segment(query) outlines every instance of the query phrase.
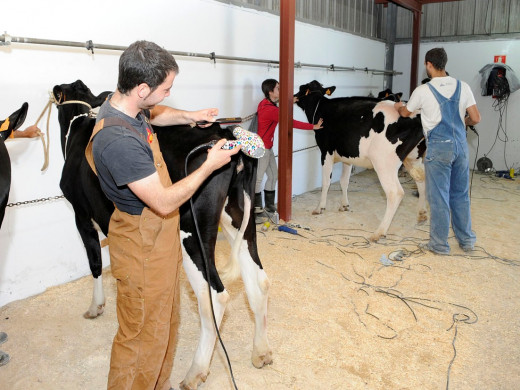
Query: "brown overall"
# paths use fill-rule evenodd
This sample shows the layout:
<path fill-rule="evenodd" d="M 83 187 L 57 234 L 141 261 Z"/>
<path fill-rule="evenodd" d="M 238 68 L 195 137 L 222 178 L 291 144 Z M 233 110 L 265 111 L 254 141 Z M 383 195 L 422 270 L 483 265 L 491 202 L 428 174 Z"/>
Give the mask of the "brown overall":
<path fill-rule="evenodd" d="M 179 229 L 179 210 L 174 211 L 164 218 L 157 215 L 150 209 L 145 207 L 140 215 L 131 215 L 116 208 L 110 219 L 108 239 L 112 274 L 117 281 L 117 315 L 119 327 L 113 342 L 108 380 L 108 390 L 169 390 L 179 319 L 178 273 L 182 258 Z M 92 151 L 92 138 L 106 126 L 121 125 L 135 131 L 130 125 L 121 119 L 110 116 L 97 123 L 86 149 L 87 160 L 95 173 Z M 154 135 L 151 144 L 155 165 L 163 186 L 167 187 L 172 184 L 157 140 Z"/>

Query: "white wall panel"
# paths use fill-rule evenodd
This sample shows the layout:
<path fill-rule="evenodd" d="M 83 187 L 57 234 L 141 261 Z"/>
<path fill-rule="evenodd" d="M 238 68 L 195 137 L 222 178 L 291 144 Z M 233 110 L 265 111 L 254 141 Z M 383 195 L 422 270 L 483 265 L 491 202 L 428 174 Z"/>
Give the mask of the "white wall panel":
<path fill-rule="evenodd" d="M 152 0 L 145 2 L 115 0 L 109 1 L 91 0 L 88 4 L 64 0 L 20 0 L 3 4 L 1 29 L 12 36 L 84 42 L 92 39 L 94 43 L 126 46 L 138 39 L 152 40 L 170 50 L 279 60 L 279 18 L 275 15 L 209 0 Z M 0 305 L 44 291 L 48 287 L 75 279 L 89 273 L 87 260 L 82 243 L 75 228 L 72 210 L 68 202 L 63 200 L 8 208 L 0 233 Z M 25 101 L 29 102 L 29 112 L 24 127 L 34 123 L 48 100 L 48 92 L 55 85 L 82 79 L 95 94 L 116 88 L 117 66 L 120 52 L 97 50 L 92 54 L 85 49 L 13 43 L 9 46 L 0 46 L 0 117 L 5 118 Z M 258 64 L 219 61 L 215 64 L 204 58 L 176 57 L 181 69 L 166 104 L 187 110 L 218 106 L 221 116 L 244 116 L 254 112 L 262 96 L 260 85 L 265 78 L 278 78 L 278 69 Z M 385 50 L 383 43 L 328 29 L 296 22 L 295 61 L 328 65 L 365 67 L 383 69 Z M 57 112 L 53 107 L 50 123 L 50 166 L 45 172 L 39 171 L 44 161 L 41 143 L 37 140 L 14 140 L 7 142 L 12 162 L 13 179 L 9 203 L 60 195 L 59 182 L 63 161 L 60 146 Z M 305 68 L 295 70 L 295 88 L 314 79 L 324 84 L 337 86 L 336 96 L 376 94 L 383 87 L 383 77 L 359 72 L 333 72 L 321 69 Z M 318 187 L 321 183 L 319 155 L 316 148 L 294 154 L 293 193 L 299 194 Z M 294 150 L 302 149 L 315 144 L 313 133 L 294 129 Z M 295 119 L 306 120 L 302 111 L 294 106 Z M 332 179 L 339 179 L 339 165 Z M 105 249 L 104 265 L 108 265 L 109 260 Z M 45 131 L 43 119 L 39 126 Z"/>
<path fill-rule="evenodd" d="M 491 148 L 496 137 L 500 118 L 499 112 L 495 111 L 493 104 L 496 100 L 489 96 L 481 96 L 481 79 L 479 70 L 487 64 L 493 63 L 495 55 L 506 55 L 506 64 L 512 68 L 520 78 L 520 40 L 493 40 L 491 41 L 465 42 L 443 42 L 421 43 L 419 55 L 419 64 L 420 69 L 418 83 L 426 76 L 423 65 L 425 53 L 433 47 L 444 47 L 448 56 L 448 62 L 446 68 L 450 75 L 468 83 L 472 89 L 479 110 L 482 116 L 481 123 L 476 126 L 480 136 L 478 152 L 478 159 L 491 150 L 488 156 L 497 170 L 506 170 L 506 160 L 509 167 L 514 166 L 517 172 L 520 167 L 520 128 L 518 124 L 520 120 L 520 91 L 515 92 L 509 96 L 507 115 L 503 117 L 502 125 L 507 134 L 508 142 L 497 141 L 493 148 Z M 409 99 L 409 90 L 411 45 L 396 45 L 394 68 L 403 71 L 403 75 L 396 76 L 393 83 L 395 91 L 404 91 L 404 99 Z M 474 133 L 469 132 L 468 139 L 470 147 L 470 163 L 472 168 L 477 151 L 477 139 Z M 500 138 L 505 139 L 504 133 L 500 130 Z"/>

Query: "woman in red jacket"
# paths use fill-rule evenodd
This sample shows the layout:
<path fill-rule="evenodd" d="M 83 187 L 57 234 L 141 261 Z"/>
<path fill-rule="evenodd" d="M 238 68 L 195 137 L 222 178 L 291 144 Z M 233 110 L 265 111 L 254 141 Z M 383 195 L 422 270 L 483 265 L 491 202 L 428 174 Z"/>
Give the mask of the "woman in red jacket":
<path fill-rule="evenodd" d="M 279 121 L 279 108 L 277 105 L 279 98 L 279 84 L 277 80 L 273 79 L 266 79 L 262 84 L 262 88 L 265 98 L 259 103 L 257 111 L 258 115 L 258 127 L 257 134 L 262 138 L 265 148 L 265 154 L 258 162 L 256 187 L 255 190 L 255 211 L 257 223 L 261 223 L 265 220 L 260 213 L 263 213 L 261 187 L 262 182 L 265 174 L 267 174 L 267 179 L 264 190 L 265 202 L 265 210 L 270 213 L 276 212 L 275 201 L 275 194 L 278 171 L 273 149 L 274 132 Z M 316 124 L 314 124 L 293 120 L 293 127 L 305 130 L 317 130 L 322 128 L 323 119 L 321 117 Z"/>

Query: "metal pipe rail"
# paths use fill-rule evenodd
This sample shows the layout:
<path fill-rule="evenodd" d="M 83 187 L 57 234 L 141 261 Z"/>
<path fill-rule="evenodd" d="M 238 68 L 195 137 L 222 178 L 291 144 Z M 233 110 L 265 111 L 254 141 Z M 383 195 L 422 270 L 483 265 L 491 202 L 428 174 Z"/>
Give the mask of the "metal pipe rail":
<path fill-rule="evenodd" d="M 96 44 L 91 41 L 82 42 L 44 39 L 9 36 L 11 35 L 5 33 L 0 36 L 0 46 L 5 46 L 13 43 L 37 44 L 58 46 L 75 47 L 84 48 L 94 53 L 94 49 L 124 51 L 127 47 L 125 46 L 100 44 Z M 167 50 L 171 54 L 177 56 L 206 58 L 216 62 L 216 59 L 232 61 L 236 61 L 266 64 L 271 67 L 279 67 L 279 61 L 253 58 L 218 55 L 214 52 L 208 54 L 202 53 L 175 51 Z M 374 75 L 399 75 L 403 74 L 394 70 L 381 70 L 365 68 L 336 66 L 333 64 L 329 65 L 302 63 L 299 62 L 295 64 L 296 68 L 308 67 L 321 68 L 333 71 L 362 71 L 366 73 L 370 72 Z"/>

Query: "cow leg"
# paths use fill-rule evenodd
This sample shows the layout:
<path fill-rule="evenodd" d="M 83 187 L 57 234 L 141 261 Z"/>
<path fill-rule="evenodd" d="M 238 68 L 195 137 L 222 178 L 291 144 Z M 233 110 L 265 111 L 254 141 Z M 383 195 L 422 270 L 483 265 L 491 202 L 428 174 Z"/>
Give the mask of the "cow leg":
<path fill-rule="evenodd" d="M 253 365 L 257 368 L 262 368 L 264 365 L 272 364 L 272 351 L 269 344 L 267 336 L 267 315 L 268 293 L 270 282 L 264 270 L 259 268 L 252 260 L 249 256 L 245 256 L 241 257 L 241 264 L 242 276 L 251 309 L 255 317 L 255 328 L 253 344 L 253 349 L 251 359 Z M 247 247 L 247 243 L 243 243 L 244 249 Z"/>
<path fill-rule="evenodd" d="M 314 215 L 322 214 L 326 207 L 326 200 L 328 191 L 330 186 L 332 170 L 334 163 L 334 159 L 332 154 L 326 154 L 323 162 L 322 169 L 322 186 L 321 197 L 320 202 L 318 206 L 312 213 Z"/>
<path fill-rule="evenodd" d="M 339 211 L 348 211 L 349 207 L 348 195 L 347 193 L 352 169 L 352 165 L 344 163 L 343 164 L 342 174 L 340 180 L 340 184 L 342 191 L 342 197 L 341 201 L 342 203 L 339 209 Z"/>
<path fill-rule="evenodd" d="M 410 175 L 414 180 L 417 186 L 419 197 L 417 208 L 417 223 L 422 224 L 428 220 L 426 205 L 425 186 L 425 176 L 424 165 L 422 159 L 412 158 L 405 158 L 403 164 Z"/>
<path fill-rule="evenodd" d="M 199 384 L 205 381 L 209 373 L 209 367 L 215 344 L 216 337 L 216 333 L 211 306 L 209 290 L 208 284 L 201 271 L 195 266 L 194 262 L 188 254 L 183 245 L 183 266 L 193 290 L 197 298 L 201 325 L 201 330 L 200 337 L 196 352 L 190 368 L 184 379 L 180 385 L 180 389 L 185 390 L 196 390 Z M 219 327 L 224 314 L 225 308 L 229 299 L 229 293 L 225 290 L 219 293 L 215 289 L 211 288 L 211 295 L 217 326 Z M 214 268 L 214 259 L 212 254 L 208 253 L 208 259 L 210 267 Z M 181 240 L 188 236 L 185 232 L 181 232 Z M 212 276 L 216 273 L 210 272 Z"/>
<path fill-rule="evenodd" d="M 99 241 L 99 235 L 97 231 L 94 227 L 90 219 L 81 216 L 81 213 L 77 210 L 75 211 L 76 226 L 86 249 L 90 269 L 93 276 L 93 295 L 91 303 L 88 309 L 83 315 L 85 319 L 93 319 L 104 313 L 105 299 L 102 282 L 102 262 L 101 249 Z"/>
<path fill-rule="evenodd" d="M 259 368 L 272 363 L 272 351 L 269 344 L 267 336 L 267 314 L 268 292 L 270 283 L 264 270 L 260 267 L 259 262 L 255 262 L 249 248 L 249 243 L 237 229 L 233 227 L 231 217 L 224 212 L 221 219 L 221 226 L 223 232 L 234 249 L 239 244 L 237 259 L 239 263 L 241 273 L 250 307 L 254 314 L 255 320 L 255 327 L 252 356 L 251 359 L 254 366 Z M 243 209 L 248 210 L 247 202 Z"/>
<path fill-rule="evenodd" d="M 381 237 L 385 236 L 397 209 L 404 195 L 404 191 L 398 179 L 398 172 L 401 162 L 395 154 L 395 161 L 382 161 L 381 156 L 372 159 L 374 167 L 387 198 L 387 204 L 384 216 L 379 226 L 369 239 L 372 241 L 378 241 Z"/>

